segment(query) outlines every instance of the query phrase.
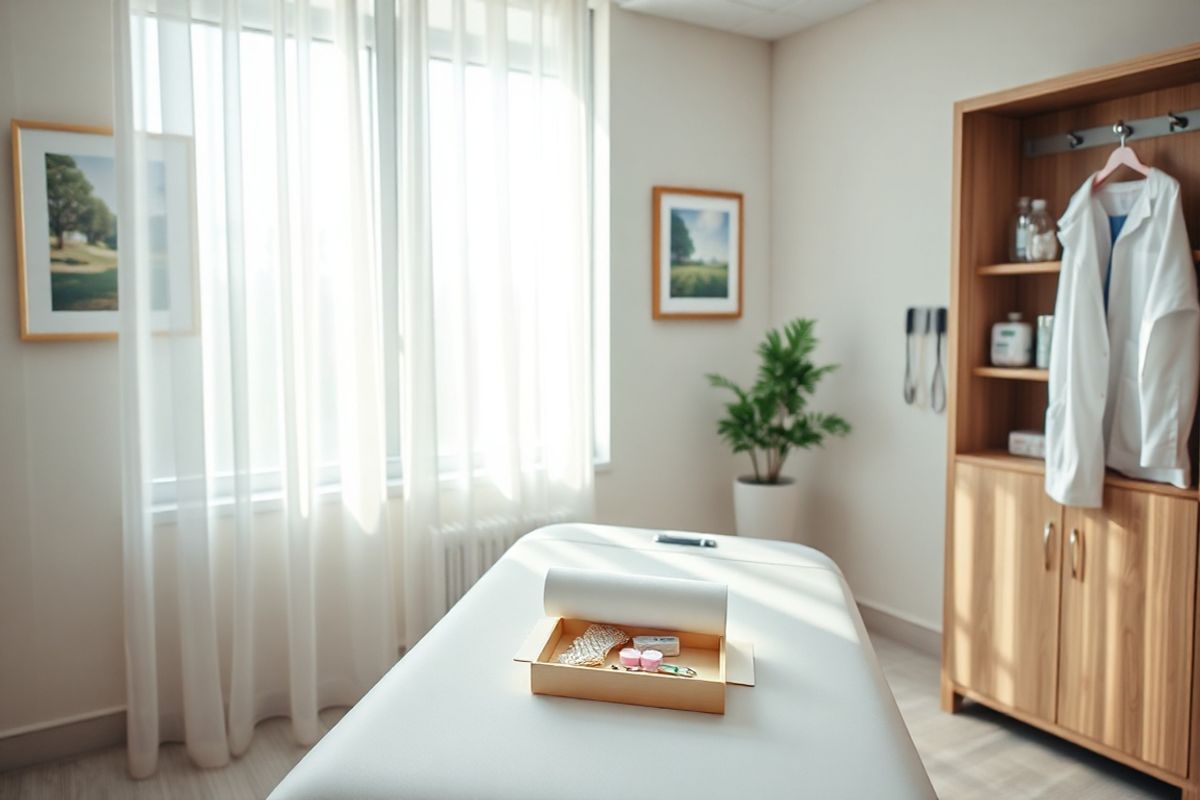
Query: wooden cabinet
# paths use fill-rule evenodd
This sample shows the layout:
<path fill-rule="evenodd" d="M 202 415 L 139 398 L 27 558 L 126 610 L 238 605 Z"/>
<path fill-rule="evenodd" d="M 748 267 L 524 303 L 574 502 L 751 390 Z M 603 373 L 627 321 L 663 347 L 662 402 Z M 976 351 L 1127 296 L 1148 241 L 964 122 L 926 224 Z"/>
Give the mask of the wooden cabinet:
<path fill-rule="evenodd" d="M 1192 783 L 1193 692 L 1197 558 L 1197 501 L 1165 488 L 1157 492 L 1109 484 L 1101 509 L 1064 508 L 1045 496 L 1043 472 L 1030 461 L 1022 469 L 1008 459 L 961 458 L 955 467 L 949 524 L 944 669 L 946 707 L 953 710 L 958 696 L 967 696 L 1180 785 Z"/>
<path fill-rule="evenodd" d="M 1065 728 L 1181 776 L 1186 776 L 1190 725 L 1196 555 L 1197 505 L 1194 501 L 1123 489 L 1108 489 L 1102 509 L 1065 509 L 1061 626 L 1057 722 Z"/>
<path fill-rule="evenodd" d="M 1061 263 L 1010 263 L 1008 226 L 1020 197 L 1044 198 L 1053 216 L 1063 214 L 1073 196 L 1112 153 L 1106 132 L 1120 119 L 1147 130 L 1148 117 L 1165 121 L 1168 111 L 1200 107 L 1200 47 L 1199 43 L 956 103 L 955 107 L 948 363 L 946 523 L 942 690 L 943 707 L 953 712 L 964 698 L 979 702 L 1180 787 L 1184 800 L 1200 800 L 1200 640 L 1197 607 L 1197 485 L 1182 489 L 1108 471 L 1102 509 L 1064 509 L 1043 495 L 1044 463 L 1007 454 L 1010 432 L 1044 429 L 1051 388 L 1047 370 L 1002 368 L 989 363 L 990 330 L 1013 311 L 1030 321 L 1055 312 Z M 1143 161 L 1163 168 L 1184 187 L 1183 216 L 1190 242 L 1200 241 L 1200 132 L 1140 137 L 1134 145 Z M 1061 337 L 1051 347 L 1071 347 L 1077 359 L 1101 358 L 1104 342 Z M 1196 436 L 1187 444 L 1193 468 L 1200 467 Z"/>
<path fill-rule="evenodd" d="M 953 628 L 948 641 L 951 648 L 949 663 L 953 680 L 1015 709 L 1052 719 L 1055 708 L 1058 649 L 1061 507 L 1045 496 L 1039 476 L 963 464 L 956 470 L 953 530 L 953 579 L 951 593 Z"/>

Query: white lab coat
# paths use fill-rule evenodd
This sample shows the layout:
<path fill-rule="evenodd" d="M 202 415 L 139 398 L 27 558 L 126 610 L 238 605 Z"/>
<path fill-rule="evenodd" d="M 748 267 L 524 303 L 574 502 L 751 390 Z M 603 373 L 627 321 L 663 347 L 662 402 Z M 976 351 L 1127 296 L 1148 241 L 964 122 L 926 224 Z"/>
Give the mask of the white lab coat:
<path fill-rule="evenodd" d="M 1178 181 L 1153 168 L 1145 180 L 1104 185 L 1093 191 L 1091 176 L 1073 197 L 1058 226 L 1064 254 L 1056 301 L 1049 372 L 1049 404 L 1046 417 L 1046 493 L 1057 502 L 1070 506 L 1101 507 L 1105 465 L 1129 476 L 1187 487 L 1190 482 L 1188 440 L 1194 416 L 1200 372 L 1200 319 L 1195 270 L 1182 214 Z M 1128 214 L 1115 244 L 1111 239 L 1108 215 Z M 1107 312 L 1103 288 L 1111 250 L 1112 259 Z"/>

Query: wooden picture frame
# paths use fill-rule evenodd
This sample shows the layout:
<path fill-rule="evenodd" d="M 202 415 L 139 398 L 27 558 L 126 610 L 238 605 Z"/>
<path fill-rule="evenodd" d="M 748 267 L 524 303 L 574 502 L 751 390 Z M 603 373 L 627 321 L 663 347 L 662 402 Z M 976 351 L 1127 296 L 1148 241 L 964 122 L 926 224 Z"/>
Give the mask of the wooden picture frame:
<path fill-rule="evenodd" d="M 736 319 L 742 316 L 744 290 L 744 220 L 743 195 L 736 192 L 662 186 L 652 189 L 653 210 L 652 263 L 652 311 L 654 319 Z"/>
<path fill-rule="evenodd" d="M 119 245 L 116 235 L 116 160 L 112 129 L 101 126 L 62 124 L 13 119 L 11 123 L 15 230 L 20 337 L 24 341 L 68 341 L 116 339 L 118 326 L 117 281 Z M 150 258 L 157 283 L 165 287 L 160 299 L 152 299 L 151 328 L 155 333 L 188 331 L 195 327 L 195 198 L 192 141 L 185 136 L 151 135 L 146 137 L 147 181 L 162 193 Z M 76 212 L 63 215 L 62 206 L 72 205 Z"/>

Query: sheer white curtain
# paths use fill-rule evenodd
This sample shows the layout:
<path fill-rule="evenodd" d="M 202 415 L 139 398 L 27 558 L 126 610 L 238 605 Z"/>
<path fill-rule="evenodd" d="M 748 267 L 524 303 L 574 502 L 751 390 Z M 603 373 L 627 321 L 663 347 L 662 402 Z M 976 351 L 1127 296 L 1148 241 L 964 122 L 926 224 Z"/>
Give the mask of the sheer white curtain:
<path fill-rule="evenodd" d="M 133 775 L 153 773 L 161 741 L 184 741 L 197 764 L 217 766 L 247 749 L 257 719 L 289 715 L 299 742 L 319 737 L 319 708 L 354 703 L 395 660 L 401 642 L 411 646 L 514 539 L 540 525 L 591 514 L 592 456 L 586 5 L 579 0 L 117 0 L 116 22 L 123 460 L 129 759 Z"/>
<path fill-rule="evenodd" d="M 399 643 L 387 501 L 382 300 L 374 233 L 369 21 L 354 2 L 118 0 L 115 16 L 121 315 L 129 761 L 135 777 L 153 773 L 160 741 L 184 741 L 197 764 L 214 767 L 247 749 L 256 721 L 268 716 L 289 715 L 299 742 L 318 739 L 320 707 L 354 703 L 396 659 Z"/>
<path fill-rule="evenodd" d="M 593 466 L 587 85 L 587 8 L 584 0 L 399 0 L 397 5 L 396 126 L 398 145 L 398 226 L 401 363 L 400 431 L 404 480 L 406 634 L 410 644 L 520 535 L 541 525 L 591 515 Z"/>

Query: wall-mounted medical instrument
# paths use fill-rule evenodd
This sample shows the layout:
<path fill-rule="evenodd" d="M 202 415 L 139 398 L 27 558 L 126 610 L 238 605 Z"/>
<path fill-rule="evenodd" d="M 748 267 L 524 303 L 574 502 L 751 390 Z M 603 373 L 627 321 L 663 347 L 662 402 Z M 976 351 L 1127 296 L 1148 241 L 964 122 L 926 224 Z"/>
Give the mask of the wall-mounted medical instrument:
<path fill-rule="evenodd" d="M 935 366 L 930 390 L 931 408 L 936 413 L 943 413 L 946 407 L 946 392 L 945 371 L 943 365 L 944 351 L 946 339 L 948 316 L 946 307 L 938 307 L 934 312 L 935 346 Z"/>
<path fill-rule="evenodd" d="M 944 411 L 946 403 L 945 369 L 943 351 L 945 346 L 947 329 L 947 309 L 943 307 L 908 307 L 905 317 L 905 370 L 903 397 L 906 404 L 922 408 L 929 407 L 937 413 Z M 934 365 L 931 379 L 926 378 L 926 364 L 931 361 Z M 932 347 L 934 352 L 931 358 L 927 351 Z"/>
<path fill-rule="evenodd" d="M 906 310 L 906 336 L 905 340 L 906 350 L 906 359 L 903 395 L 906 404 L 912 405 L 917 401 L 918 387 L 916 376 L 916 360 L 919 354 L 918 346 L 920 337 L 924 336 L 926 323 L 925 310 L 911 307 Z"/>

